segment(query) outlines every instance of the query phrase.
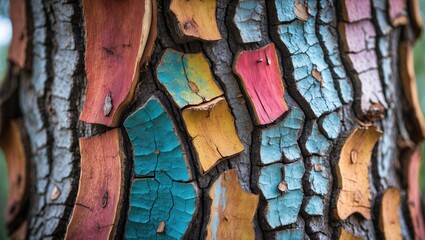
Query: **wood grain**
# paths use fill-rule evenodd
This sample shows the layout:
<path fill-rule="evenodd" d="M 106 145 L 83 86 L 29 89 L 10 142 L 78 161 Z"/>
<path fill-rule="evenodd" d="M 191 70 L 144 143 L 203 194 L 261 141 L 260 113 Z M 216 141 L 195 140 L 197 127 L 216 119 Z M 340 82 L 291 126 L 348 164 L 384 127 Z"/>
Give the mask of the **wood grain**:
<path fill-rule="evenodd" d="M 81 165 L 81 169 L 78 192 L 71 218 L 66 231 L 65 239 L 113 239 L 115 236 L 123 198 L 124 170 L 124 156 L 122 148 L 122 137 L 119 129 L 113 129 L 103 134 L 87 138 L 80 138 Z"/>
<path fill-rule="evenodd" d="M 140 66 L 147 62 L 140 62 L 142 58 L 146 61 L 151 52 L 155 38 L 156 30 L 151 30 L 156 22 L 151 19 L 156 13 L 151 0 L 140 1 L 132 0 L 106 2 L 99 0 L 90 1 L 84 0 L 83 5 L 86 28 L 86 42 L 85 65 L 87 76 L 86 98 L 80 120 L 89 123 L 95 123 L 110 126 L 118 126 L 122 112 L 132 100 L 138 79 Z"/>
<path fill-rule="evenodd" d="M 183 119 L 195 150 L 199 164 L 201 173 L 204 174 L 207 172 L 221 160 L 234 156 L 243 151 L 244 147 L 238 137 L 233 116 L 224 97 L 220 97 L 208 102 L 197 106 L 185 108 L 182 113 Z"/>
<path fill-rule="evenodd" d="M 216 0 L 210 0 L 206 1 L 202 0 L 188 0 L 184 1 L 178 0 L 171 0 L 170 11 L 173 17 L 176 24 L 176 32 L 181 41 L 189 41 L 193 39 L 197 39 L 205 41 L 212 41 L 221 39 L 221 35 L 218 28 L 216 20 Z"/>
<path fill-rule="evenodd" d="M 369 178 L 369 169 L 372 151 L 375 145 L 382 133 L 372 126 L 367 128 L 356 128 L 351 134 L 345 142 L 342 148 L 339 161 L 336 167 L 336 171 L 338 187 L 340 191 L 337 200 L 336 213 L 337 219 L 344 220 L 354 213 L 360 213 L 364 218 L 369 219 L 371 218 L 371 198 Z"/>
<path fill-rule="evenodd" d="M 238 75 L 242 86 L 254 111 L 256 123 L 262 125 L 271 123 L 284 114 L 288 109 L 288 108 L 284 99 L 284 89 L 277 55 L 274 43 L 270 43 L 262 48 L 255 50 L 242 51 L 237 54 L 234 61 L 233 68 L 234 72 Z"/>
<path fill-rule="evenodd" d="M 425 139 L 425 119 L 423 115 L 421 107 L 417 90 L 416 76 L 415 75 L 413 53 L 413 48 L 411 43 L 407 41 L 401 41 L 399 44 L 399 66 L 403 89 L 404 94 L 407 100 L 408 105 L 403 107 L 404 115 L 408 123 L 407 128 L 413 141 L 417 143 L 424 139 Z"/>
<path fill-rule="evenodd" d="M 172 97 L 175 103 L 181 108 L 192 105 L 197 105 L 223 95 L 223 92 L 214 79 L 210 66 L 205 57 L 202 53 L 187 54 L 169 49 L 167 49 L 164 53 L 156 69 L 157 79 L 165 88 Z"/>
<path fill-rule="evenodd" d="M 399 240 L 403 239 L 402 236 L 402 232 L 400 222 L 400 214 L 399 216 L 401 198 L 400 191 L 393 187 L 389 187 L 385 192 L 382 198 L 380 207 L 379 216 L 379 226 L 380 230 L 383 234 L 386 240 Z"/>
<path fill-rule="evenodd" d="M 421 151 L 420 147 L 416 147 L 416 148 L 406 151 L 402 154 L 401 158 L 403 165 L 404 176 L 407 181 L 407 196 L 408 206 L 415 237 L 416 240 L 421 240 L 425 239 L 425 225 L 423 215 L 422 213 L 421 196 L 419 181 L 421 165 L 422 162 Z"/>
<path fill-rule="evenodd" d="M 209 196 L 212 201 L 209 221 L 207 227 L 207 234 L 206 239 L 255 239 L 255 233 L 253 223 L 259 200 L 259 196 L 254 194 L 245 192 L 239 184 L 238 179 L 237 172 L 234 168 L 221 174 L 219 178 L 213 183 L 209 191 Z"/>
<path fill-rule="evenodd" d="M 29 42 L 29 38 L 28 33 L 29 32 L 27 8 L 27 0 L 14 0 L 10 2 L 10 17 L 12 24 L 13 32 L 8 54 L 8 59 L 10 60 L 22 69 L 26 67 L 27 59 L 27 54 Z"/>
<path fill-rule="evenodd" d="M 26 205 L 29 191 L 29 174 L 28 172 L 29 162 L 26 155 L 24 143 L 25 143 L 25 134 L 22 122 L 18 120 L 15 120 L 8 123 L 2 131 L 0 138 L 0 146 L 3 151 L 6 160 L 9 186 L 8 199 L 5 220 L 9 226 L 16 226 L 19 220 L 17 218 L 22 212 Z"/>

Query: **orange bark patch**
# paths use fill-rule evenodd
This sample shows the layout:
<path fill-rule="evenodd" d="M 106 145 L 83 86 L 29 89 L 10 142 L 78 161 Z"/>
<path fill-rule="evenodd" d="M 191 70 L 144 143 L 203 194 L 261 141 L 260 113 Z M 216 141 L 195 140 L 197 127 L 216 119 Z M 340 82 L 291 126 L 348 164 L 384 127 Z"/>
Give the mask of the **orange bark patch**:
<path fill-rule="evenodd" d="M 395 188 L 391 187 L 386 190 L 383 196 L 380 208 L 379 227 L 386 240 L 392 239 L 390 240 L 402 239 L 402 236 L 400 223 L 399 210 L 401 198 L 399 190 Z"/>
<path fill-rule="evenodd" d="M 411 136 L 413 141 L 419 142 L 425 138 L 425 119 L 422 113 L 417 90 L 416 78 L 415 73 L 413 59 L 412 45 L 409 41 L 399 42 L 399 58 L 400 56 L 399 64 L 401 80 L 402 80 L 403 90 L 409 105 L 409 106 L 404 107 L 405 116 L 410 124 L 405 124 Z"/>
<path fill-rule="evenodd" d="M 255 237 L 253 222 L 259 200 L 259 196 L 254 194 L 245 192 L 240 186 L 238 180 L 237 172 L 234 168 L 225 172 L 214 182 L 209 191 L 209 196 L 212 201 L 211 210 L 211 214 L 207 228 L 207 235 L 206 239 L 254 239 Z"/>
<path fill-rule="evenodd" d="M 371 214 L 370 210 L 371 206 L 371 197 L 369 181 L 369 169 L 372 151 L 377 141 L 382 133 L 377 131 L 375 127 L 371 127 L 367 128 L 356 128 L 346 141 L 341 151 L 340 158 L 336 170 L 338 185 L 340 190 L 337 202 L 337 207 L 336 214 L 339 219 L 344 220 L 352 214 L 357 212 L 367 219 L 371 219 Z"/>
<path fill-rule="evenodd" d="M 197 106 L 185 108 L 182 113 L 184 121 L 196 152 L 201 170 L 202 173 L 207 172 L 221 160 L 235 155 L 243 151 L 244 148 L 237 134 L 234 119 L 226 101 L 223 97 L 219 97 L 209 102 L 204 103 Z"/>
<path fill-rule="evenodd" d="M 20 213 L 26 202 L 28 193 L 28 185 L 29 181 L 28 177 L 28 163 L 26 157 L 25 150 L 23 142 L 24 136 L 22 132 L 23 127 L 20 121 L 11 121 L 3 131 L 0 138 L 0 146 L 3 150 L 6 159 L 9 184 L 9 190 L 8 203 L 6 215 L 6 223 L 11 224 Z"/>
<path fill-rule="evenodd" d="M 187 0 L 183 1 L 179 0 L 171 0 L 170 10 L 176 19 L 178 28 L 177 33 L 181 39 L 189 39 L 193 38 L 208 41 L 218 40 L 222 38 L 221 37 L 217 24 L 216 19 L 216 0 Z"/>

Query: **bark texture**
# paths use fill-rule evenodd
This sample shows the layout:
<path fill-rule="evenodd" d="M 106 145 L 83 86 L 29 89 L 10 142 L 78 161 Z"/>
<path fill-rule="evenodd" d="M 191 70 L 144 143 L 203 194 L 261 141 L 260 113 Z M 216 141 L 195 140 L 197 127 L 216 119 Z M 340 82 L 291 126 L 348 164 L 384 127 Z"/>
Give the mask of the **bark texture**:
<path fill-rule="evenodd" d="M 415 105 L 414 78 L 409 70 L 409 57 L 399 47 L 411 47 L 422 29 L 415 0 L 343 1 L 322 0 L 300 1 L 231 0 L 191 1 L 164 0 L 152 3 L 152 27 L 146 48 L 139 74 L 126 73 L 138 77 L 133 100 L 115 116 L 114 92 L 96 103 L 96 96 L 90 96 L 91 101 L 102 107 L 101 112 L 85 107 L 88 66 L 96 74 L 107 77 L 85 62 L 87 32 L 82 1 L 26 0 L 25 15 L 26 58 L 12 63 L 1 93 L 3 136 L 9 120 L 22 119 L 22 142 L 27 150 L 25 175 L 29 182 L 24 206 L 18 216 L 8 222 L 10 234 L 31 239 L 92 238 L 139 239 L 150 238 L 223 239 L 333 239 L 353 235 L 366 239 L 397 237 L 419 240 L 423 218 L 417 198 L 417 180 L 409 177 L 410 162 L 418 162 L 417 143 L 423 139 L 423 118 Z M 78 120 L 84 106 L 86 115 L 95 114 L 106 118 L 112 108 L 119 129 Z M 116 62 L 126 62 L 118 47 L 104 46 L 105 58 L 116 57 Z M 146 61 L 150 38 L 157 35 L 150 60 Z M 383 210 L 399 208 L 399 212 L 386 219 Z M 115 63 L 116 72 L 132 68 Z M 115 160 L 115 164 L 100 163 L 104 158 Z M 110 37 L 119 42 L 121 35 L 117 34 Z M 131 0 L 115 4 L 133 4 Z M 2 141 L 2 148 L 7 148 L 7 142 Z M 121 82 L 113 86 L 120 90 Z M 104 11 L 100 8 L 85 11 Z M 120 31 L 130 27 L 123 25 Z M 98 1 L 102 5 L 109 1 Z"/>

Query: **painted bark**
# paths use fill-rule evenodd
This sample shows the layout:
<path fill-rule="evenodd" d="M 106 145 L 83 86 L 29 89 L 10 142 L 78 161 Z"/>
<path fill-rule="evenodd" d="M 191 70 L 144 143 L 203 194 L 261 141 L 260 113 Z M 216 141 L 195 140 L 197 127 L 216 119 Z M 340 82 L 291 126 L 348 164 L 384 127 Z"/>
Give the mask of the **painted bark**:
<path fill-rule="evenodd" d="M 134 239 L 372 239 L 389 238 L 422 239 L 424 224 L 418 188 L 418 169 L 421 159 L 417 146 L 425 136 L 425 121 L 420 110 L 412 61 L 412 47 L 422 28 L 416 0 L 308 0 L 264 0 L 116 1 L 74 1 L 32 0 L 23 5 L 13 4 L 14 42 L 10 57 L 12 65 L 1 92 L 1 133 L 0 146 L 9 165 L 12 192 L 9 204 L 8 225 L 11 237 L 35 239 L 51 238 Z M 16 127 L 16 119 L 22 119 L 22 127 Z"/>

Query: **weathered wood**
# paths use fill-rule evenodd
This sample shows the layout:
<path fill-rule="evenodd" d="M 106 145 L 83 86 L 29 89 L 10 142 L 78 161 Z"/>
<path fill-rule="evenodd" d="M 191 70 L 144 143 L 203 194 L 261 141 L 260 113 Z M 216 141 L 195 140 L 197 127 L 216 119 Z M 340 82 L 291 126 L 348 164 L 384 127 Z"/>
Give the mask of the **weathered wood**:
<path fill-rule="evenodd" d="M 409 150 L 402 154 L 401 159 L 403 164 L 404 176 L 407 181 L 407 199 L 409 211 L 410 216 L 413 227 L 415 238 L 417 240 L 425 239 L 425 226 L 422 212 L 421 197 L 420 189 L 419 180 L 421 165 L 421 150 L 418 146 L 415 149 Z"/>
<path fill-rule="evenodd" d="M 364 218 L 369 219 L 371 218 L 371 197 L 369 179 L 369 169 L 372 151 L 377 141 L 382 133 L 372 126 L 373 127 L 360 128 L 356 128 L 351 134 L 345 142 L 342 148 L 339 161 L 336 167 L 336 171 L 338 187 L 340 191 L 338 196 L 336 210 L 336 217 L 342 220 L 344 220 L 352 214 L 356 212 L 360 213 Z"/>
<path fill-rule="evenodd" d="M 243 151 L 244 148 L 237 134 L 233 116 L 224 97 L 220 97 L 208 102 L 197 106 L 185 108 L 182 113 L 183 119 L 195 150 L 199 164 L 201 173 L 204 174 L 207 172 L 221 160 L 234 156 Z"/>
<path fill-rule="evenodd" d="M 124 174 L 124 157 L 121 133 L 119 129 L 114 129 L 97 136 L 86 138 L 80 138 L 81 165 L 81 169 L 78 192 L 71 218 L 66 231 L 65 239 L 110 239 L 114 238 L 117 230 L 123 196 Z"/>
<path fill-rule="evenodd" d="M 197 211 L 198 199 L 199 199 L 197 189 L 195 184 L 191 182 L 187 183 L 174 181 L 168 176 L 166 172 L 157 171 L 154 178 L 148 178 L 136 179 L 132 182 L 130 194 L 130 199 L 129 212 L 125 232 L 125 239 L 181 239 L 192 234 L 188 230 L 193 221 Z M 164 231 L 157 231 L 161 229 L 161 225 L 164 225 Z"/>
<path fill-rule="evenodd" d="M 339 236 L 339 240 L 363 240 L 363 238 L 356 236 L 353 234 L 345 230 L 344 228 L 340 227 L 339 230 L 340 234 Z"/>
<path fill-rule="evenodd" d="M 281 161 L 288 162 L 293 162 L 301 159 L 302 156 L 300 148 L 298 144 L 298 140 L 301 134 L 303 123 L 304 125 L 304 116 L 302 111 L 298 108 L 293 107 L 283 121 L 277 125 L 271 126 L 265 129 L 261 129 L 261 142 L 259 147 L 260 151 L 259 154 L 259 163 L 264 165 Z"/>
<path fill-rule="evenodd" d="M 8 123 L 2 131 L 0 138 L 0 146 L 3 151 L 6 160 L 7 166 L 8 181 L 9 185 L 8 200 L 6 211 L 6 216 L 0 216 L 5 218 L 5 220 L 9 227 L 14 226 L 19 223 L 17 217 L 22 214 L 22 210 L 26 207 L 29 190 L 29 175 L 28 171 L 29 163 L 26 155 L 24 143 L 25 143 L 25 135 L 23 127 L 20 121 L 15 120 Z"/>
<path fill-rule="evenodd" d="M 210 213 L 210 218 L 207 227 L 207 234 L 206 239 L 255 239 L 255 234 L 253 224 L 254 217 L 256 213 L 257 207 L 259 200 L 259 196 L 254 194 L 245 192 L 239 184 L 238 179 L 237 172 L 234 168 L 221 174 L 219 178 L 213 183 L 209 191 L 209 196 L 212 201 Z"/>
<path fill-rule="evenodd" d="M 242 86 L 254 111 L 255 118 L 255 122 L 262 125 L 271 123 L 284 114 L 288 109 L 288 108 L 284 99 L 284 89 L 277 54 L 273 42 L 257 50 L 242 51 L 237 54 L 234 61 L 233 70 L 238 76 Z"/>
<path fill-rule="evenodd" d="M 136 177 L 141 177 L 154 176 L 157 171 L 166 172 L 173 181 L 188 181 L 193 179 L 183 146 L 179 137 L 178 137 L 176 128 L 171 120 L 170 115 L 156 97 L 151 97 L 148 101 L 125 120 L 124 125 L 129 136 L 132 145 L 135 158 L 134 165 L 134 173 Z"/>
<path fill-rule="evenodd" d="M 181 108 L 192 105 L 197 105 L 223 95 L 223 92 L 215 81 L 208 63 L 205 57 L 202 53 L 191 54 L 187 54 L 172 50 L 173 49 L 167 49 L 163 55 L 159 64 L 156 70 L 157 78 L 172 97 L 175 103 Z"/>
<path fill-rule="evenodd" d="M 85 64 L 87 75 L 87 81 L 86 98 L 80 120 L 90 123 L 96 123 L 111 126 L 118 126 L 122 112 L 132 100 L 139 75 L 139 67 L 146 63 L 140 61 L 143 56 L 145 61 L 152 50 L 155 30 L 151 30 L 152 26 L 152 18 L 155 10 L 151 0 L 139 1 L 133 0 L 110 2 L 84 0 L 83 5 L 86 28 L 86 41 Z M 125 31 L 122 26 L 126 26 Z"/>
<path fill-rule="evenodd" d="M 196 39 L 207 41 L 221 40 L 221 35 L 218 28 L 216 20 L 216 0 L 210 0 L 206 1 L 200 0 L 188 0 L 184 1 L 178 0 L 171 0 L 170 8 L 170 12 L 176 25 L 175 29 L 180 41 L 185 42 Z"/>
<path fill-rule="evenodd" d="M 28 8 L 26 0 L 15 0 L 10 2 L 10 18 L 12 23 L 13 31 L 12 40 L 10 44 L 8 55 L 8 59 L 10 60 L 22 69 L 26 67 L 28 58 L 27 53 L 29 46 L 29 32 L 27 8 Z"/>
<path fill-rule="evenodd" d="M 394 27 L 403 25 L 407 24 L 408 20 L 407 9 L 407 0 L 388 0 L 388 10 L 391 23 Z"/>
<path fill-rule="evenodd" d="M 276 43 L 285 55 L 283 56 L 289 58 L 292 63 L 293 71 L 289 72 L 292 68 L 284 69 L 285 75 L 289 77 L 285 79 L 288 83 L 289 92 L 293 94 L 293 97 L 297 98 L 305 113 L 310 117 L 319 117 L 324 114 L 333 111 L 342 105 L 335 87 L 334 81 L 329 67 L 324 58 L 324 54 L 316 34 L 316 25 L 315 20 L 317 11 L 316 10 L 316 1 L 308 1 L 309 17 L 306 22 L 297 20 L 292 21 L 297 17 L 286 19 L 286 16 L 293 12 L 295 7 L 295 1 L 276 1 L 274 5 L 278 18 L 276 23 L 281 25 L 271 27 L 276 37 Z M 292 22 L 281 24 L 283 19 L 284 19 Z"/>
<path fill-rule="evenodd" d="M 401 198 L 400 191 L 393 187 L 389 187 L 385 192 L 382 197 L 379 214 L 379 226 L 380 230 L 383 234 L 384 238 L 387 240 L 391 239 L 396 240 L 396 239 L 400 240 L 402 239 L 402 235 L 400 221 L 400 214 L 399 216 Z"/>
<path fill-rule="evenodd" d="M 269 165 L 261 168 L 255 184 L 258 189 L 265 198 L 267 206 L 259 212 L 265 218 L 264 227 L 269 230 L 278 228 L 279 227 L 294 223 L 298 216 L 301 206 L 304 194 L 303 194 L 301 181 L 305 171 L 303 162 L 300 160 L 293 163 L 285 164 L 278 163 Z"/>
<path fill-rule="evenodd" d="M 237 39 L 239 43 L 248 43 L 257 42 L 261 41 L 262 37 L 261 28 L 261 23 L 263 20 L 265 12 L 265 9 L 261 2 L 253 0 L 239 0 L 235 10 L 235 14 L 232 20 L 236 27 L 237 33 L 235 34 Z"/>
<path fill-rule="evenodd" d="M 342 12 L 343 20 L 349 22 L 354 22 L 366 19 L 370 19 L 372 18 L 371 9 L 371 1 L 369 0 L 343 0 L 345 1 L 341 1 L 342 8 Z"/>
<path fill-rule="evenodd" d="M 417 90 L 416 76 L 415 75 L 412 44 L 407 41 L 403 41 L 399 43 L 399 62 L 400 76 L 402 81 L 403 91 L 408 103 L 408 106 L 404 106 L 403 112 L 408 123 L 407 128 L 410 134 L 413 141 L 419 142 L 425 138 L 425 119 L 423 115 L 421 107 Z"/>

